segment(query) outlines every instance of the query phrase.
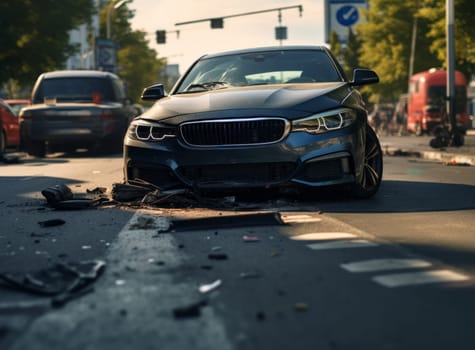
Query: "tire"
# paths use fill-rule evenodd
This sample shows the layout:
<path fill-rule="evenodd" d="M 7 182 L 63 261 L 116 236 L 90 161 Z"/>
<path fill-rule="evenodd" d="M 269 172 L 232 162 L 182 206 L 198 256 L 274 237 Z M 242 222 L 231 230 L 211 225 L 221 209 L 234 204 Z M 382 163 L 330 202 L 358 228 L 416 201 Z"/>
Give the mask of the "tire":
<path fill-rule="evenodd" d="M 378 190 L 382 181 L 383 167 L 383 156 L 381 147 L 377 135 L 370 126 L 366 126 L 366 134 L 363 170 L 361 176 L 353 186 L 352 192 L 354 197 L 363 199 L 373 196 Z"/>
<path fill-rule="evenodd" d="M 24 148 L 27 153 L 35 157 L 41 158 L 45 157 L 46 153 L 46 142 L 44 141 L 35 141 L 28 139 L 27 138 L 24 142 Z"/>

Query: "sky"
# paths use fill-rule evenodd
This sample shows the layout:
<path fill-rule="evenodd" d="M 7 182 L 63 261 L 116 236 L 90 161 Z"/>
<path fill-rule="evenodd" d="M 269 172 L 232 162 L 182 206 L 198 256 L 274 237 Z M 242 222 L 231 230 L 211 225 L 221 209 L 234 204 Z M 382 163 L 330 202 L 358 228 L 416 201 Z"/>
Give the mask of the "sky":
<path fill-rule="evenodd" d="M 127 6 L 136 12 L 131 22 L 133 29 L 145 31 L 150 42 L 150 46 L 157 51 L 159 57 L 166 57 L 169 64 L 180 64 L 180 74 L 198 58 L 204 54 L 249 47 L 280 45 L 279 41 L 275 39 L 275 27 L 279 26 L 278 11 L 224 19 L 224 29 L 211 29 L 209 21 L 198 23 L 175 26 L 176 23 L 226 16 L 250 12 L 302 5 L 303 11 L 301 17 L 297 7 L 281 11 L 282 16 L 281 25 L 287 27 L 287 40 L 282 41 L 282 45 L 297 45 L 302 44 L 319 45 L 324 44 L 325 37 L 324 8 L 324 0 L 147 0 L 135 0 Z M 155 30 L 164 30 L 168 31 L 166 44 L 155 44 Z M 178 37 L 175 31 L 179 31 Z"/>

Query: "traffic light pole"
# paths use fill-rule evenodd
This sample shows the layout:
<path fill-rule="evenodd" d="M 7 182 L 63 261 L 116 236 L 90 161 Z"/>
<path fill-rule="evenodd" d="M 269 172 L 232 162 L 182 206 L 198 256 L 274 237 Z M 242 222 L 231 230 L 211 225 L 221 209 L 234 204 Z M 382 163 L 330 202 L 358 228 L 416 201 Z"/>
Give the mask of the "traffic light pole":
<path fill-rule="evenodd" d="M 303 5 L 295 5 L 291 6 L 269 9 L 242 13 L 230 15 L 214 18 L 209 18 L 189 21 L 176 23 L 175 26 L 185 25 L 209 21 L 213 28 L 222 28 L 223 20 L 227 18 L 231 18 L 238 17 L 253 15 L 270 12 L 274 12 L 278 11 L 280 16 L 281 11 L 291 9 L 298 8 L 300 16 L 302 16 L 303 9 Z M 217 26 L 213 27 L 213 24 L 218 25 L 220 22 L 221 26 Z"/>

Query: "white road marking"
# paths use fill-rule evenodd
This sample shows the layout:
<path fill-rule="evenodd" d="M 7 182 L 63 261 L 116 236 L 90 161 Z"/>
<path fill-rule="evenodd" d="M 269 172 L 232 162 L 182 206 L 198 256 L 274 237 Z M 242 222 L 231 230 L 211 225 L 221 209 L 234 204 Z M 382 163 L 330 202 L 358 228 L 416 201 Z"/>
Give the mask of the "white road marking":
<path fill-rule="evenodd" d="M 293 240 L 305 240 L 309 241 L 328 240 L 349 239 L 356 238 L 357 236 L 353 234 L 349 233 L 341 232 L 317 232 L 315 233 L 310 233 L 289 237 Z"/>
<path fill-rule="evenodd" d="M 14 345 L 14 349 L 25 349 L 46 350 L 67 348 L 72 350 L 89 349 L 195 349 L 199 350 L 210 349 L 230 350 L 235 347 L 227 335 L 223 320 L 218 315 L 212 303 L 201 308 L 201 316 L 189 320 L 177 321 L 173 316 L 173 308 L 191 305 L 202 299 L 197 295 L 196 284 L 186 278 L 177 278 L 173 272 L 188 263 L 184 250 L 179 249 L 173 235 L 162 232 L 157 236 L 157 232 L 167 226 L 168 218 L 137 211 L 135 215 L 121 231 L 109 250 L 107 260 L 111 264 L 95 284 L 94 292 L 77 299 L 61 308 L 54 308 L 35 319 Z M 164 267 L 148 262 L 152 259 L 159 259 L 164 262 Z"/>
<path fill-rule="evenodd" d="M 432 283 L 439 283 L 458 282 L 468 280 L 469 277 L 459 273 L 449 270 L 434 270 L 428 271 L 406 273 L 383 275 L 373 277 L 372 279 L 376 282 L 384 286 L 389 288 Z"/>
<path fill-rule="evenodd" d="M 388 259 L 375 259 L 356 262 L 343 264 L 340 265 L 342 268 L 350 272 L 356 273 L 365 272 L 372 272 L 389 270 L 402 269 L 409 269 L 424 268 L 433 265 L 429 262 L 424 260 L 416 259 L 398 259 L 390 258 Z"/>
<path fill-rule="evenodd" d="M 315 222 L 319 222 L 323 219 L 309 215 L 303 214 L 300 215 L 283 215 L 281 216 L 282 220 L 286 223 L 298 223 Z"/>
<path fill-rule="evenodd" d="M 360 239 L 356 240 L 334 241 L 309 244 L 306 246 L 314 250 L 322 250 L 337 249 L 356 248 L 373 247 L 379 245 L 376 243 L 365 240 Z"/>

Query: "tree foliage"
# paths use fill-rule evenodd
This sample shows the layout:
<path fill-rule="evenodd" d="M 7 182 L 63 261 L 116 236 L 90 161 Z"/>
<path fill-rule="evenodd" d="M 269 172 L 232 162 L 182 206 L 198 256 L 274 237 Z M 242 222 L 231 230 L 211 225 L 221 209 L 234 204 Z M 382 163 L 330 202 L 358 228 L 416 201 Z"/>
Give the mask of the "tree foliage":
<path fill-rule="evenodd" d="M 118 63 L 119 69 L 117 74 L 125 81 L 129 97 L 138 102 L 144 87 L 148 86 L 157 81 L 159 72 L 163 68 L 166 63 L 164 59 L 157 59 L 157 52 L 153 49 L 149 48 L 145 32 L 131 29 L 130 20 L 134 16 L 134 12 L 130 10 L 127 6 L 122 6 L 111 13 L 111 39 L 117 42 L 119 47 L 118 54 Z M 107 7 L 104 7 L 101 12 L 101 16 L 100 20 L 101 24 L 100 36 L 105 37 L 106 33 Z"/>
<path fill-rule="evenodd" d="M 455 20 L 454 27 L 456 59 L 456 67 L 470 77 L 475 71 L 475 5 L 473 0 L 455 0 L 454 4 Z M 421 0 L 421 5 L 417 14 L 421 18 L 427 21 L 430 25 L 430 29 L 427 33 L 427 37 L 432 39 L 429 49 L 435 54 L 440 62 L 441 66 L 446 66 L 446 11 L 445 0 Z"/>
<path fill-rule="evenodd" d="M 76 49 L 69 44 L 69 36 L 68 32 L 82 23 L 88 22 L 95 10 L 93 0 L 44 0 L 40 1 L 30 0 L 0 1 L 0 25 L 1 29 L 0 40 L 0 86 L 11 80 L 16 81 L 22 85 L 31 85 L 39 74 L 45 71 L 61 68 L 69 55 Z"/>
<path fill-rule="evenodd" d="M 360 63 L 375 70 L 380 77 L 381 82 L 376 85 L 366 87 L 365 91 L 371 92 L 371 102 L 377 102 L 394 101 L 402 93 L 407 91 L 407 85 L 411 52 L 412 33 L 415 25 L 417 30 L 414 60 L 413 72 L 423 71 L 433 67 L 444 67 L 446 60 L 445 0 L 369 0 L 369 9 L 365 12 L 366 22 L 356 27 L 357 34 L 362 44 L 360 52 Z M 456 68 L 472 74 L 475 63 L 474 49 L 475 45 L 475 29 L 473 25 L 475 18 L 475 8 L 472 0 L 455 0 L 455 24 Z"/>

